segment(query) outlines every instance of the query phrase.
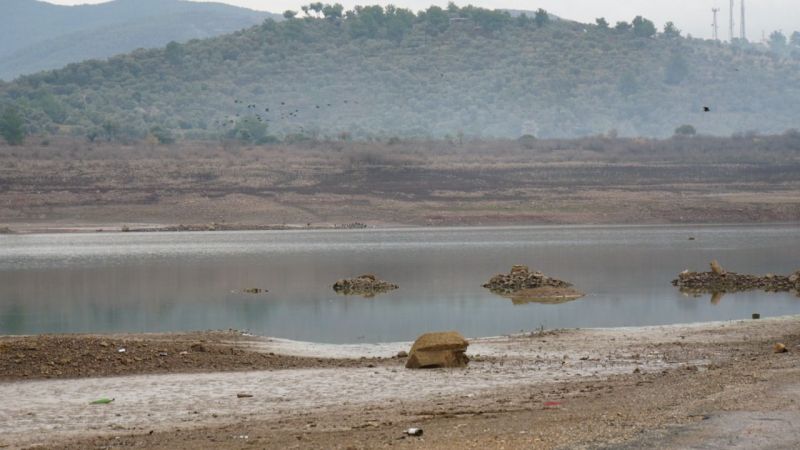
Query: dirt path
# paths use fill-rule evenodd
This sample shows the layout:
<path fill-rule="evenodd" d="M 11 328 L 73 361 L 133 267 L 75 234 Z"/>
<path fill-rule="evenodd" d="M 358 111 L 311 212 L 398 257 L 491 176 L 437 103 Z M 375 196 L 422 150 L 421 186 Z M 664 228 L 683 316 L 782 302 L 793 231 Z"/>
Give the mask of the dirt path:
<path fill-rule="evenodd" d="M 742 448 L 788 447 L 800 441 L 796 428 L 800 399 L 800 348 L 800 316 L 765 320 L 681 326 L 566 331 L 473 340 L 468 352 L 473 359 L 467 370 L 408 371 L 397 358 L 364 365 L 220 373 L 141 375 L 63 380 L 0 382 L 0 446 L 21 447 L 32 445 L 86 447 L 180 448 L 369 448 L 399 445 L 432 448 L 466 448 L 651 447 L 657 441 L 660 447 L 683 448 L 701 444 L 707 448 L 720 448 L 732 442 Z M 249 351 L 308 357 L 389 356 L 408 344 L 331 346 L 252 337 L 247 343 Z M 419 425 L 426 431 L 422 437 L 403 437 L 402 429 Z M 791 352 L 775 355 L 770 347 L 777 341 L 784 342 Z M 88 405 L 89 401 L 101 396 L 116 398 L 111 405 Z M 238 398 L 237 393 L 249 393 L 254 397 Z"/>

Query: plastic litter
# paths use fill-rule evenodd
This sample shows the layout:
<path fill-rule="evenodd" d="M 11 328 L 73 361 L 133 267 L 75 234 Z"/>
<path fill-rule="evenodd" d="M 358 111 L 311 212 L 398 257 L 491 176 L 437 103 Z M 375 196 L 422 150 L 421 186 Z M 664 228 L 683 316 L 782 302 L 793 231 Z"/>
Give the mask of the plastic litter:
<path fill-rule="evenodd" d="M 110 398 L 100 398 L 89 403 L 92 404 L 109 404 L 113 402 L 114 402 L 115 399 L 114 398 L 108 399 Z"/>
<path fill-rule="evenodd" d="M 420 428 L 410 428 L 406 430 L 406 434 L 410 436 L 422 436 L 424 431 Z"/>

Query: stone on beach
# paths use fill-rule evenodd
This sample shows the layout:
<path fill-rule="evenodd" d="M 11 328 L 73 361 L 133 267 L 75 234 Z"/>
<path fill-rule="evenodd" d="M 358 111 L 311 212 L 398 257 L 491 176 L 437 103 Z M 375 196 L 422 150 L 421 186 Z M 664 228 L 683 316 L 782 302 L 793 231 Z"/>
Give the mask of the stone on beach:
<path fill-rule="evenodd" d="M 434 368 L 450 368 L 465 367 L 469 360 L 465 353 L 469 343 L 460 333 L 453 331 L 448 332 L 434 332 L 421 335 L 414 343 L 409 353 L 409 356 L 405 367 L 411 369 Z"/>

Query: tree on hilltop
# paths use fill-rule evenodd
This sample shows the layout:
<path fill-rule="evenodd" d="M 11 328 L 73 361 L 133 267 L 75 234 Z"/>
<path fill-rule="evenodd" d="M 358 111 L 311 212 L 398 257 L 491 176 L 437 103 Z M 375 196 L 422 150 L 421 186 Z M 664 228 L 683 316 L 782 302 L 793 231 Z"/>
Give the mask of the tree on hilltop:
<path fill-rule="evenodd" d="M 664 26 L 663 35 L 668 38 L 677 38 L 681 36 L 681 31 L 677 28 L 673 22 L 669 21 Z"/>
<path fill-rule="evenodd" d="M 542 27 L 546 25 L 550 22 L 550 18 L 548 12 L 540 7 L 535 13 L 534 22 L 538 27 Z"/>
<path fill-rule="evenodd" d="M 657 31 L 654 23 L 651 21 L 642 17 L 643 16 L 637 16 L 632 22 L 633 30 L 635 36 L 640 37 L 647 38 L 651 37 L 655 35 Z"/>
<path fill-rule="evenodd" d="M 771 50 L 776 53 L 781 54 L 785 52 L 787 48 L 787 39 L 785 35 L 780 31 L 775 31 L 770 34 L 768 43 Z"/>

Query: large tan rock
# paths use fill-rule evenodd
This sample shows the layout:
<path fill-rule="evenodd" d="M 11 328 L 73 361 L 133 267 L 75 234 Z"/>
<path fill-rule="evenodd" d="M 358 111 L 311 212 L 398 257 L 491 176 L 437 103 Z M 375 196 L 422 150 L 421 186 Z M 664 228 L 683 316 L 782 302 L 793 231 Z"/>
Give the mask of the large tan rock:
<path fill-rule="evenodd" d="M 406 368 L 412 369 L 429 368 L 442 368 L 465 367 L 470 359 L 464 354 L 469 344 L 465 338 L 459 333 L 454 331 L 447 332 L 436 332 L 423 334 L 417 339 L 410 350 L 408 359 L 406 363 Z"/>
<path fill-rule="evenodd" d="M 526 265 L 513 265 L 511 269 L 511 274 L 522 273 L 528 273 L 530 268 Z"/>

